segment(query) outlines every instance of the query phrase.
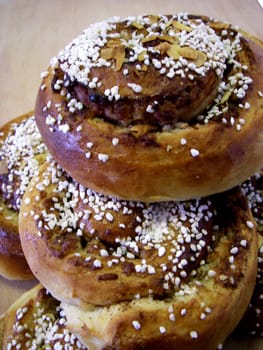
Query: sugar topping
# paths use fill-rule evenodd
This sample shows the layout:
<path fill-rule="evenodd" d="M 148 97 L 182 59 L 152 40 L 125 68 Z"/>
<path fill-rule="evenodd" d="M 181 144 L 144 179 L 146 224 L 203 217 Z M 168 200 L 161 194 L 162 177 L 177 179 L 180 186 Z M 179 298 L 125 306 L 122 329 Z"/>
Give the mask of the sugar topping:
<path fill-rule="evenodd" d="M 250 102 L 247 98 L 247 94 L 253 84 L 250 74 L 250 70 L 241 54 L 243 47 L 243 38 L 241 33 L 231 26 L 217 22 L 212 19 L 207 20 L 185 13 L 180 13 L 176 15 L 142 16 L 122 18 L 118 17 L 113 17 L 101 22 L 91 25 L 54 57 L 51 61 L 51 66 L 55 73 L 58 68 L 62 72 L 55 78 L 52 87 L 55 91 L 65 98 L 68 111 L 74 114 L 91 107 L 98 99 L 101 112 L 100 116 L 95 107 L 95 115 L 108 121 L 115 118 L 125 125 L 133 125 L 133 120 L 127 121 L 133 113 L 126 113 L 121 105 L 125 96 L 131 91 L 136 95 L 134 99 L 136 114 L 136 123 L 149 123 L 158 124 L 162 127 L 168 126 L 177 127 L 176 118 L 195 118 L 194 122 L 206 124 L 215 119 L 233 127 L 240 132 L 246 121 L 243 117 L 238 120 L 239 111 L 250 108 Z M 208 91 L 208 95 L 214 96 L 213 102 L 202 108 L 196 116 L 188 116 L 188 112 L 181 113 L 176 104 L 179 100 L 176 92 L 167 99 L 159 96 L 154 100 L 148 96 L 147 89 L 143 84 L 143 79 L 137 78 L 146 74 L 148 70 L 153 68 L 160 76 L 160 80 L 164 77 L 173 82 L 180 77 L 181 86 L 179 90 L 184 88 L 187 92 L 193 82 L 193 87 L 198 85 L 201 78 L 205 77 L 213 71 L 218 79 L 218 86 L 214 86 L 215 91 Z M 46 122 L 51 132 L 57 124 L 60 131 L 66 133 L 72 131 L 70 125 L 64 121 L 63 113 L 58 112 L 62 119 L 46 114 Z M 101 67 L 112 70 L 112 78 L 110 83 L 105 79 L 105 74 L 100 72 Z M 114 110 L 118 115 L 113 115 L 107 107 L 107 100 L 114 104 Z M 82 92 L 77 93 L 69 87 L 79 83 Z M 143 97 L 150 98 L 146 102 L 138 107 L 137 100 Z M 172 112 L 167 113 L 167 109 L 171 103 L 175 104 Z M 42 77 L 44 81 L 49 73 L 43 72 Z M 192 98 L 185 93 L 185 98 Z M 78 126 L 77 131 L 83 131 Z M 123 75 L 122 79 L 116 74 Z M 83 94 L 87 96 L 83 100 Z M 120 102 L 121 108 L 117 107 Z M 88 108 L 86 104 L 89 99 Z"/>
<path fill-rule="evenodd" d="M 62 69 L 73 80 L 88 85 L 93 81 L 90 77 L 91 69 L 95 67 L 111 67 L 118 70 L 123 66 L 124 62 L 138 62 L 137 67 L 142 69 L 141 64 L 145 66 L 153 65 L 158 70 L 172 79 L 175 75 L 188 75 L 192 71 L 201 75 L 205 74 L 209 68 L 213 67 L 219 76 L 222 76 L 225 66 L 226 59 L 233 53 L 233 49 L 228 42 L 224 43 L 211 27 L 201 21 L 190 19 L 187 14 L 170 16 L 143 16 L 123 18 L 114 17 L 102 22 L 93 24 L 74 40 L 51 61 L 54 66 L 59 62 Z M 141 87 L 131 82 L 130 86 L 137 92 L 141 92 Z M 123 32 L 118 32 L 118 28 L 121 23 L 124 27 Z M 161 40 L 161 44 L 155 45 L 156 39 Z M 126 68 L 124 74 L 129 73 Z"/>
<path fill-rule="evenodd" d="M 2 177 L 0 182 L 1 186 L 0 192 L 3 198 L 9 203 L 10 207 L 16 210 L 20 208 L 21 199 L 32 177 L 37 174 L 39 170 L 39 165 L 46 159 L 47 150 L 36 125 L 34 116 L 33 116 L 19 123 L 13 123 L 9 132 L 3 139 L 0 139 L 0 163 L 6 165 L 6 170 L 1 172 Z"/>

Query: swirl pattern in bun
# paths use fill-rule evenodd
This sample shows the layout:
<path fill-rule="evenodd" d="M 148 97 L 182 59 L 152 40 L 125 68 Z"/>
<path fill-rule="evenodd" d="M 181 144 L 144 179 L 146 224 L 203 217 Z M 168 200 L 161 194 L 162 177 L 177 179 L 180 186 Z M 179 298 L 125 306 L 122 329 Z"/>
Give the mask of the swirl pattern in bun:
<path fill-rule="evenodd" d="M 262 167 L 262 103 L 263 45 L 259 40 L 230 25 L 205 17 L 179 14 L 167 16 L 143 16 L 123 18 L 114 17 L 103 22 L 92 25 L 73 41 L 52 60 L 49 69 L 41 75 L 43 79 L 36 103 L 36 118 L 39 129 L 50 152 L 66 171 L 81 184 L 103 194 L 115 196 L 124 199 L 148 202 L 189 199 L 208 195 L 229 189 L 244 181 Z"/>

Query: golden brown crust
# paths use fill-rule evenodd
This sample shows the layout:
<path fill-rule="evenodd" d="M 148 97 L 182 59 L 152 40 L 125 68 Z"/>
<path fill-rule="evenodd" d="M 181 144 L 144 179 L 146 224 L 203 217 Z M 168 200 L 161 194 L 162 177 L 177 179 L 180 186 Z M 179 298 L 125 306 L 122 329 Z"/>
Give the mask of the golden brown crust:
<path fill-rule="evenodd" d="M 0 274 L 6 278 L 11 279 L 33 279 L 34 277 L 27 264 L 21 246 L 18 230 L 18 215 L 21 199 L 26 187 L 36 170 L 36 166 L 43 161 L 44 155 L 40 153 L 45 147 L 42 142 L 34 120 L 33 112 L 29 112 L 10 121 L 0 128 L 0 136 Z"/>
<path fill-rule="evenodd" d="M 44 287 L 39 284 L 26 292 L 18 298 L 0 318 L 0 341 L 1 349 L 11 349 L 13 346 L 22 350 L 31 349 L 57 348 L 64 349 L 69 348 L 73 350 L 81 349 L 86 350 L 86 347 L 82 346 L 76 337 L 67 330 L 65 326 L 66 320 L 57 300 L 56 300 L 46 291 Z"/>
<path fill-rule="evenodd" d="M 121 198 L 142 201 L 156 201 L 193 198 L 207 195 L 228 189 L 244 181 L 262 166 L 261 150 L 262 146 L 262 97 L 263 47 L 261 41 L 243 32 L 242 37 L 229 25 L 202 18 L 206 22 L 213 28 L 229 51 L 223 71 L 219 71 L 220 82 L 214 102 L 210 107 L 206 97 L 212 95 L 211 91 L 203 90 L 204 110 L 188 123 L 172 117 L 170 112 L 163 113 L 165 122 L 160 124 L 157 115 L 136 119 L 137 113 L 124 109 L 140 101 L 143 107 L 144 90 L 151 95 L 143 84 L 144 78 L 147 83 L 152 77 L 152 65 L 147 72 L 139 72 L 137 80 L 114 69 L 116 59 L 112 59 L 112 67 L 91 67 L 90 76 L 74 64 L 75 53 L 70 57 L 73 61 L 72 68 L 67 62 L 67 55 L 71 55 L 70 46 L 64 50 L 57 60 L 44 75 L 36 104 L 36 117 L 39 128 L 52 155 L 72 176 L 82 184 L 104 194 L 117 196 Z M 107 95 L 110 87 L 120 84 L 126 87 L 130 79 L 143 85 L 141 92 L 131 91 L 134 96 L 124 103 L 127 91 L 120 88 L 119 97 Z M 128 62 L 121 68 L 133 69 L 136 63 Z M 147 114 L 154 114 L 154 103 L 149 105 Z M 156 90 L 166 79 L 159 72 L 161 84 L 155 84 Z M 71 72 L 76 68 L 85 73 L 80 76 Z M 182 79 L 186 87 L 191 81 L 187 77 Z M 97 101 L 91 97 L 92 93 L 99 96 Z M 190 105 L 193 111 L 199 109 Z M 233 43 L 227 47 L 228 40 Z M 193 70 L 194 77 L 199 75 Z M 170 78 L 170 85 L 175 82 Z M 116 85 L 111 80 L 116 79 Z M 194 78 L 192 89 L 196 82 Z M 178 82 L 178 75 L 174 79 Z M 123 102 L 124 107 L 119 106 Z"/>
<path fill-rule="evenodd" d="M 167 203 L 154 204 L 164 216 L 157 217 L 146 205 L 143 209 L 144 217 L 154 224 L 147 231 L 140 231 L 137 223 L 134 236 L 116 239 L 112 248 L 110 240 L 102 241 L 95 232 L 112 220 L 108 208 L 118 207 L 116 222 L 122 223 L 121 217 L 126 215 L 132 206 L 132 202 L 127 202 L 125 211 L 121 201 L 99 195 L 78 185 L 53 163 L 42 166 L 39 176 L 32 181 L 23 199 L 20 215 L 20 231 L 22 245 L 32 271 L 56 298 L 65 302 L 63 306 L 67 314 L 68 326 L 78 334 L 89 349 L 146 349 L 163 347 L 167 349 L 178 345 L 185 349 L 200 349 L 206 344 L 206 349 L 215 349 L 218 344 L 223 342 L 240 320 L 248 305 L 255 284 L 257 255 L 257 238 L 253 218 L 245 199 L 238 189 L 210 198 L 213 211 L 207 203 L 199 202 L 198 210 L 193 209 L 196 202 L 170 204 L 173 215 L 167 215 Z M 212 241 L 206 241 L 204 236 L 209 235 L 209 228 L 205 226 L 201 229 L 197 224 L 197 216 L 202 217 L 209 221 L 212 215 L 213 224 Z M 206 247 L 198 266 L 188 273 L 186 265 L 191 263 L 191 258 L 196 257 L 200 247 Z M 184 250 L 179 243 L 191 240 L 191 256 L 181 260 Z M 146 254 L 152 243 L 154 247 L 150 256 L 156 256 L 157 266 Z M 136 241 L 139 248 L 138 256 L 132 256 L 124 248 L 136 250 Z M 99 279 L 103 274 L 110 271 L 117 278 Z M 135 268 L 129 270 L 130 275 L 122 269 L 127 263 Z M 160 263 L 158 253 L 163 253 L 168 260 Z M 166 234 L 173 249 L 170 249 L 163 238 Z M 99 222 L 99 226 L 91 226 L 96 215 Z M 163 280 L 159 278 L 160 267 L 164 271 Z M 141 227 L 147 227 L 146 221 L 140 219 Z M 90 205 L 89 211 L 85 206 L 79 206 L 80 202 Z M 141 280 L 135 292 L 136 279 Z M 179 225 L 173 226 L 172 216 Z M 169 219 L 169 225 L 165 224 L 165 217 Z M 146 248 L 144 252 L 138 242 Z M 180 274 L 176 275 L 176 270 L 180 269 Z M 91 211 L 97 207 L 96 214 Z M 189 215 L 189 220 L 187 208 L 191 208 Z"/>

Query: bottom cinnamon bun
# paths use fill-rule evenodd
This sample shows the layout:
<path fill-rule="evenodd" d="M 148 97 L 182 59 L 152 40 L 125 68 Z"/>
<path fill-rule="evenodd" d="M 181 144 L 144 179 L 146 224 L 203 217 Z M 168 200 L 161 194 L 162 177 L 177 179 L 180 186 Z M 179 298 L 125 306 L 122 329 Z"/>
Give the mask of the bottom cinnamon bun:
<path fill-rule="evenodd" d="M 241 319 L 248 306 L 255 285 L 258 243 L 255 223 L 246 199 L 239 188 L 212 197 L 183 202 L 168 202 L 147 204 L 139 202 L 123 201 L 102 195 L 81 186 L 66 174 L 54 161 L 42 166 L 39 175 L 33 178 L 23 198 L 19 220 L 21 243 L 30 268 L 42 284 L 62 303 L 67 319 L 67 327 L 80 337 L 81 341 L 90 349 L 162 349 L 181 348 L 185 350 L 212 349 L 219 348 Z"/>
<path fill-rule="evenodd" d="M 18 229 L 18 214 L 20 207 L 21 199 L 30 180 L 38 171 L 40 164 L 44 162 L 46 158 L 46 149 L 36 125 L 33 113 L 29 112 L 14 119 L 2 126 L 0 130 L 0 275 L 10 279 L 31 279 L 33 276 L 24 257 L 21 247 Z"/>
<path fill-rule="evenodd" d="M 12 350 L 15 349 L 25 350 L 30 349 L 49 349 L 88 350 L 80 342 L 77 337 L 72 334 L 65 326 L 66 321 L 64 313 L 60 307 L 58 302 L 48 293 L 44 287 L 39 284 L 25 293 L 16 300 L 4 314 L 0 316 L 0 348 Z"/>

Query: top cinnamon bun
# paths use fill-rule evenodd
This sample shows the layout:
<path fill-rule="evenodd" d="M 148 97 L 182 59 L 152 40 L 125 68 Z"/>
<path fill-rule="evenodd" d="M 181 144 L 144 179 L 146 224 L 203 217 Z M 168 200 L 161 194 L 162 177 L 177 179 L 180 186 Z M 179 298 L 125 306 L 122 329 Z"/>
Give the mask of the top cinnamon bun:
<path fill-rule="evenodd" d="M 178 200 L 208 195 L 228 189 L 242 182 L 262 166 L 261 153 L 262 140 L 263 84 L 261 78 L 263 71 L 263 44 L 257 39 L 232 26 L 210 18 L 185 14 L 171 15 L 151 15 L 123 18 L 116 17 L 92 25 L 69 44 L 53 59 L 47 71 L 42 73 L 42 80 L 36 103 L 36 121 L 47 147 L 56 160 L 80 183 L 102 193 L 130 200 L 149 201 Z"/>

